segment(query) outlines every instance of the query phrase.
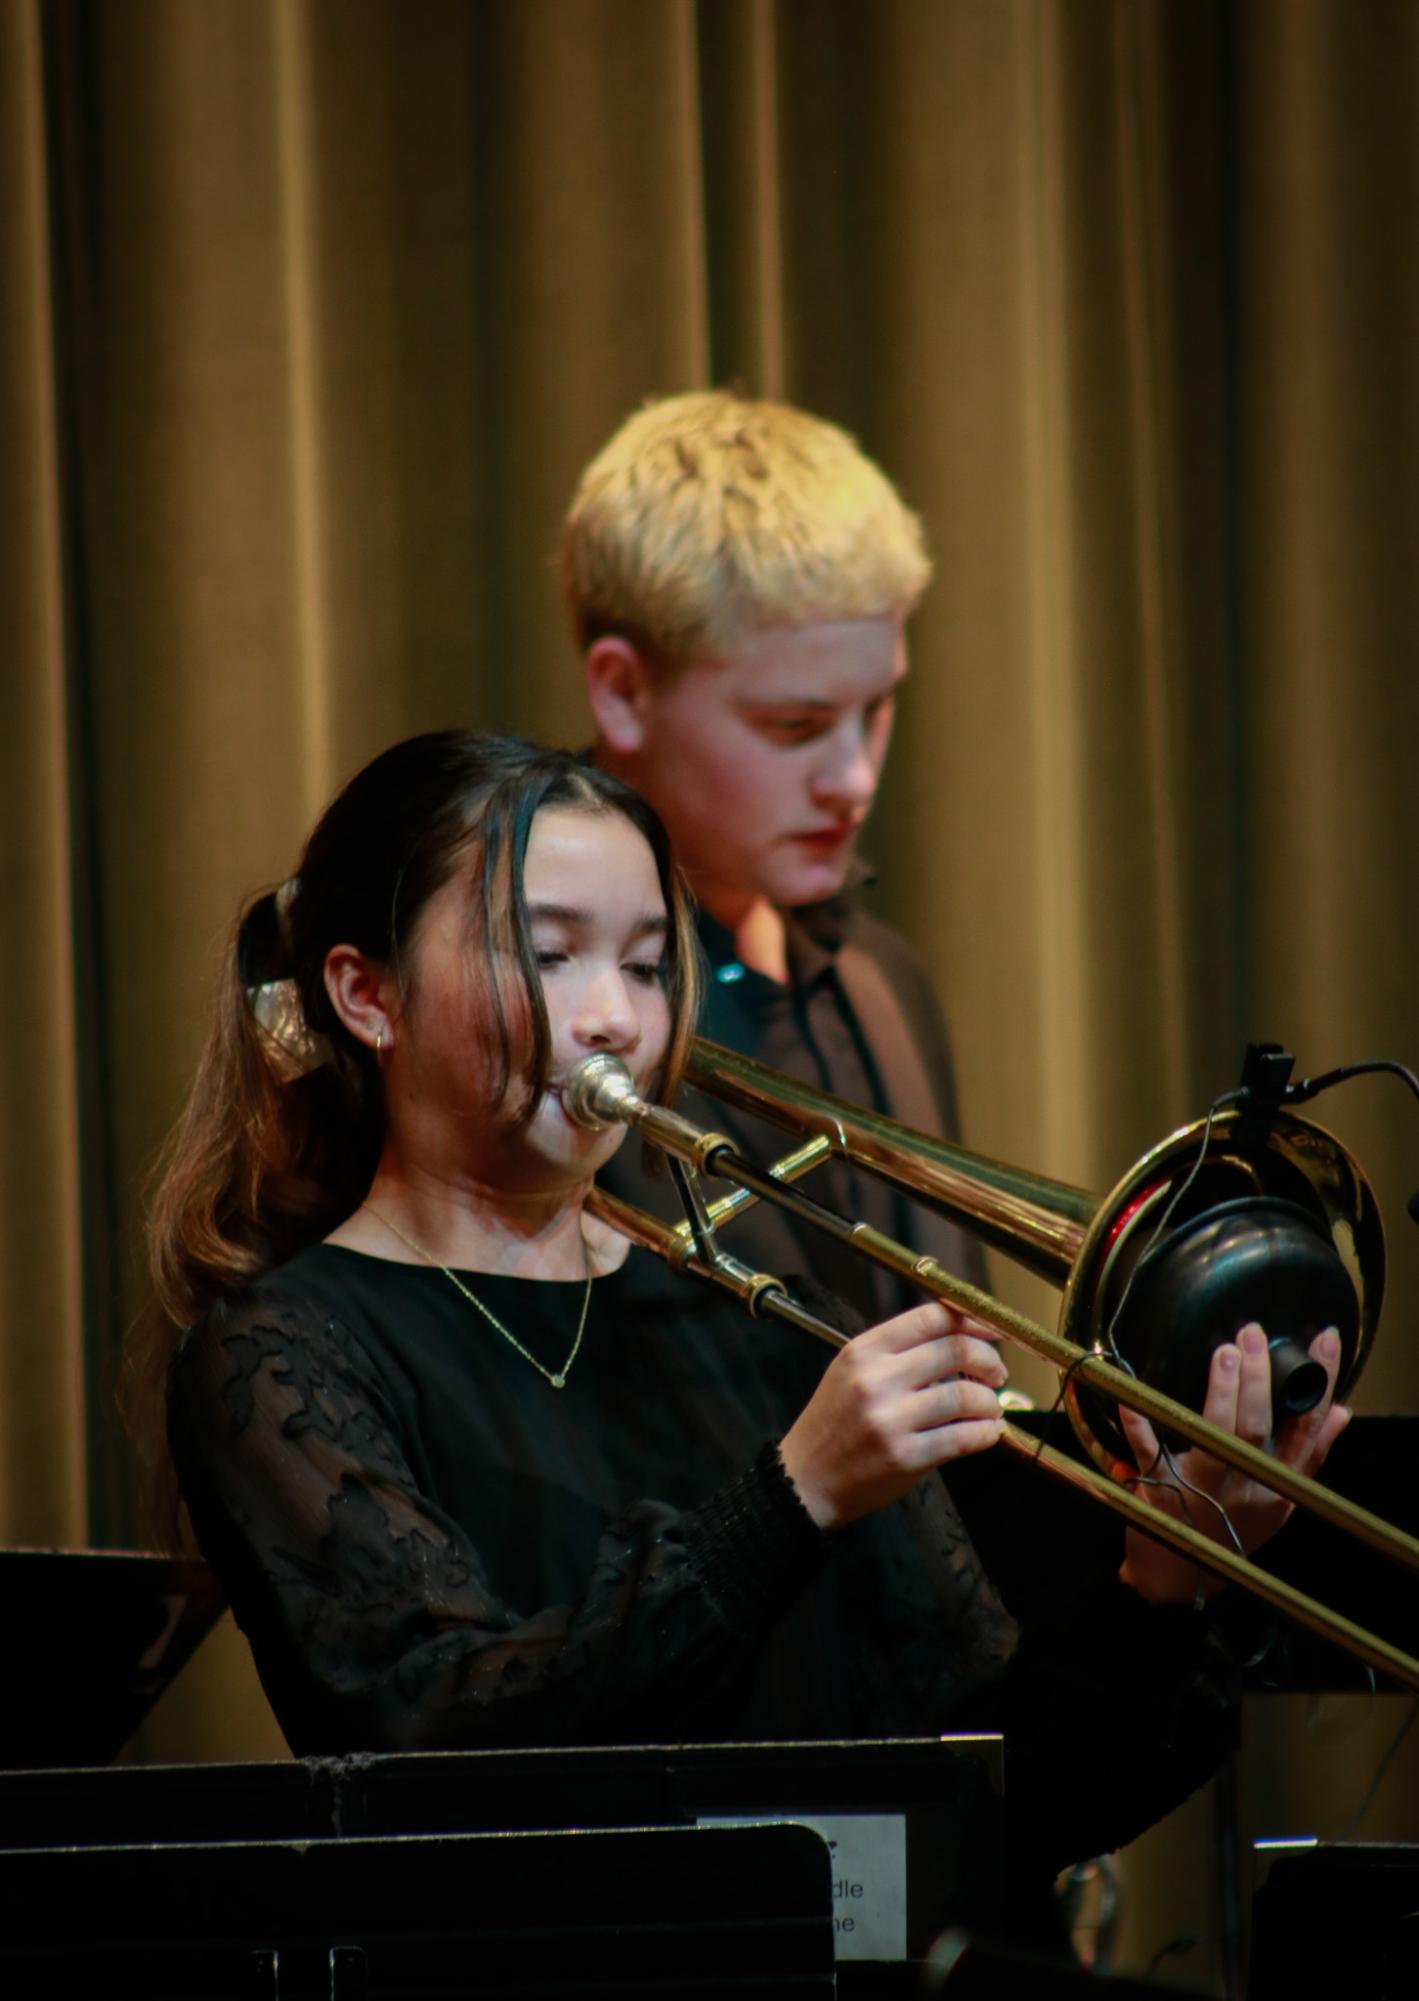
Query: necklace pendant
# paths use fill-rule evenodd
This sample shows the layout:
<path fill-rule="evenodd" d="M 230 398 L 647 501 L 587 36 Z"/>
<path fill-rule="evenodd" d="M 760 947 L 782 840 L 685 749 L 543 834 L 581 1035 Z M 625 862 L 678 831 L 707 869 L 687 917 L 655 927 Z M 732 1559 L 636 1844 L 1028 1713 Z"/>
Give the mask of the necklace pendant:
<path fill-rule="evenodd" d="M 550 1377 L 550 1381 L 553 1387 L 559 1390 L 565 1387 L 567 1378 L 563 1372 L 557 1372 Z"/>

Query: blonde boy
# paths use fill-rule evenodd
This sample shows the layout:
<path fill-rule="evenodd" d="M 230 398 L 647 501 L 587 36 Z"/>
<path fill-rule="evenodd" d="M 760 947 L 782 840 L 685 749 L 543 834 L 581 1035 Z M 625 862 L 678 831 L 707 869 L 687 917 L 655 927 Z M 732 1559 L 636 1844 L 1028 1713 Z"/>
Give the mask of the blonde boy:
<path fill-rule="evenodd" d="M 920 523 L 882 472 L 840 428 L 792 407 L 717 390 L 670 397 L 633 414 L 583 473 L 567 519 L 562 559 L 563 590 L 584 662 L 601 763 L 640 789 L 660 811 L 699 900 L 712 976 L 704 1032 L 808 1081 L 935 1131 L 954 1132 L 957 1112 L 945 1026 L 922 965 L 904 941 L 844 896 L 865 875 L 855 851 L 877 789 L 907 662 L 903 627 L 932 574 Z M 874 1318 L 905 1303 L 893 1285 L 762 1210 L 734 1239 L 738 1255 L 781 1269 L 812 1270 Z M 823 1195 L 974 1274 L 979 1260 L 948 1225 L 912 1221 L 896 1198 L 843 1168 Z M 614 1181 L 637 1200 L 657 1199 L 623 1148 Z M 776 1141 L 738 1120 L 737 1135 L 761 1155 Z"/>

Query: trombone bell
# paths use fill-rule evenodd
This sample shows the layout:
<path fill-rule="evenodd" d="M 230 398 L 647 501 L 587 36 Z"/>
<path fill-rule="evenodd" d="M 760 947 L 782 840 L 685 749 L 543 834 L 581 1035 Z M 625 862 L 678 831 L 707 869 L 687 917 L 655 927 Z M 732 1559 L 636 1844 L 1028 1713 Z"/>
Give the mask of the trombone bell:
<path fill-rule="evenodd" d="M 1118 1358 L 1139 1377 L 1196 1411 L 1202 1408 L 1213 1351 L 1252 1321 L 1264 1326 L 1270 1349 L 1273 1407 L 1279 1418 L 1312 1409 L 1326 1393 L 1325 1372 L 1308 1352 L 1316 1336 L 1333 1326 L 1342 1346 L 1335 1394 L 1344 1399 L 1367 1359 L 1378 1321 L 1385 1271 L 1383 1232 L 1373 1188 L 1345 1147 L 1324 1129 L 1288 1113 L 1233 1110 L 1183 1128 L 1145 1156 L 1100 1203 L 1066 1285 L 1059 1330 L 1077 1344 Z M 1098 1460 L 1128 1456 L 1115 1406 L 1072 1382 L 1066 1396 L 1077 1429 Z"/>

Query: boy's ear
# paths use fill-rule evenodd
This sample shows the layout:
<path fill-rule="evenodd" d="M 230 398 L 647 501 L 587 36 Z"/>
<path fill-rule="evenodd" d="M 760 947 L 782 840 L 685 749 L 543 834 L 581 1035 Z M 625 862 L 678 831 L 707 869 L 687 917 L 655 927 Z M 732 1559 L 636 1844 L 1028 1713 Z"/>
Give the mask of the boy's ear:
<path fill-rule="evenodd" d="M 338 1017 L 353 1036 L 378 1053 L 387 1053 L 393 1047 L 395 1026 L 385 971 L 353 946 L 341 944 L 331 948 L 324 963 L 324 983 Z"/>
<path fill-rule="evenodd" d="M 632 756 L 644 748 L 654 694 L 653 669 L 633 643 L 619 636 L 605 635 L 592 642 L 585 655 L 587 693 L 599 739 L 616 756 Z"/>

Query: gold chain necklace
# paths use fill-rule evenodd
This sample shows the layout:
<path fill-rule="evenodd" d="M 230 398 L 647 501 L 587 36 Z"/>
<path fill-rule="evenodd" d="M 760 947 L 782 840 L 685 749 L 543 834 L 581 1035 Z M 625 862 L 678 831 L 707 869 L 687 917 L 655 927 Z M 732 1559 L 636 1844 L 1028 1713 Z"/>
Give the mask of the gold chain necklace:
<path fill-rule="evenodd" d="M 549 1370 L 471 1290 L 452 1269 L 440 1263 L 433 1255 L 390 1220 L 366 1202 L 361 1205 L 377 1221 L 430 1266 L 442 1272 L 457 1290 L 554 1389 L 563 1389 L 580 1348 L 586 1323 L 593 1282 L 589 1251 L 583 1238 L 583 1246 L 587 1264 L 587 1274 L 581 1310 L 573 1344 L 561 1368 L 556 1371 Z"/>

